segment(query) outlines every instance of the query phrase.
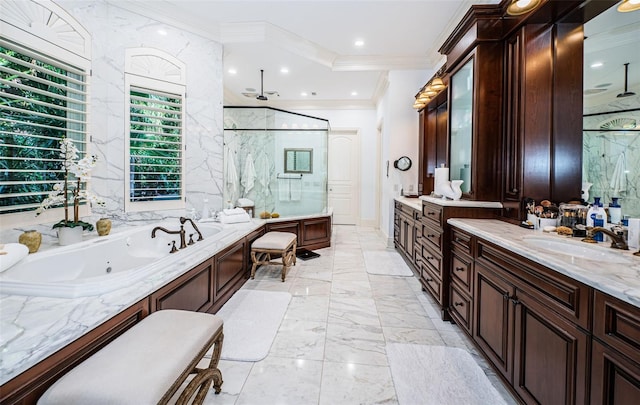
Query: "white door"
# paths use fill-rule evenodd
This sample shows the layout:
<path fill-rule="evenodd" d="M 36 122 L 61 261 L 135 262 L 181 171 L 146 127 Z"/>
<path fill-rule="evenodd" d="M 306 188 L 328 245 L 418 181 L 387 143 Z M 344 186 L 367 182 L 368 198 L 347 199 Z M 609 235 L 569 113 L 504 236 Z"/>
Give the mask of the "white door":
<path fill-rule="evenodd" d="M 355 225 L 359 224 L 359 183 L 360 149 L 359 133 L 357 129 L 330 130 L 328 144 L 328 205 L 333 208 L 333 223 L 338 224 Z"/>

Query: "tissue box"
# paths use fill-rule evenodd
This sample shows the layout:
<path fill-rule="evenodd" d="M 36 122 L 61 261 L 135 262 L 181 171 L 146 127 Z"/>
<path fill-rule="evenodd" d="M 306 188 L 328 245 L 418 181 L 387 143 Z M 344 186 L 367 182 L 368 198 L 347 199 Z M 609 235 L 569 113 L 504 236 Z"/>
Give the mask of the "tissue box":
<path fill-rule="evenodd" d="M 630 249 L 640 249 L 640 218 L 630 218 L 628 224 L 628 245 Z"/>

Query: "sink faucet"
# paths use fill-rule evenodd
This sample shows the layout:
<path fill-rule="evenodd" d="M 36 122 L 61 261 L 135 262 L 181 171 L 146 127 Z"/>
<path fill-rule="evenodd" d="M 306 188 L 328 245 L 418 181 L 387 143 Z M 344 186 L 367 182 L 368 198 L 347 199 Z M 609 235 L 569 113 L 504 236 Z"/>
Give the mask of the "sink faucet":
<path fill-rule="evenodd" d="M 154 228 L 153 229 L 151 235 L 152 239 L 156 237 L 156 232 L 159 230 L 164 232 L 168 234 L 179 234 L 180 236 L 180 248 L 178 249 L 183 249 L 187 247 L 185 237 L 185 231 L 183 226 L 182 224 L 179 231 L 170 231 L 162 227 L 158 226 Z M 177 250 L 172 249 L 171 253 L 175 252 Z M 175 241 L 174 243 L 174 248 L 175 246 Z"/>
<path fill-rule="evenodd" d="M 601 232 L 609 236 L 612 240 L 611 247 L 616 249 L 629 250 L 628 246 L 623 236 L 603 227 L 595 227 L 591 228 L 587 228 L 588 236 L 591 237 L 597 232 Z"/>
<path fill-rule="evenodd" d="M 202 234 L 192 219 L 184 217 L 180 217 L 181 228 L 181 230 L 186 221 L 187 222 L 190 222 L 192 226 L 197 233 L 199 237 L 198 237 L 197 241 L 201 241 L 204 239 Z M 191 244 L 194 242 L 190 241 L 190 245 Z"/>

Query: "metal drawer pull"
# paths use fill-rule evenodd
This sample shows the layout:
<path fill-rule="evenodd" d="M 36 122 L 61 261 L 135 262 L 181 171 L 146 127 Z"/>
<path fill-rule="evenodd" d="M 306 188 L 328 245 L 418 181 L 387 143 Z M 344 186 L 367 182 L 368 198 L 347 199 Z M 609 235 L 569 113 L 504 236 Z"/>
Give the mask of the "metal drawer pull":
<path fill-rule="evenodd" d="M 464 303 L 460 302 L 456 302 L 455 301 L 454 306 L 464 306 Z"/>
<path fill-rule="evenodd" d="M 427 278 L 426 281 L 428 282 L 432 282 L 435 281 L 431 278 Z"/>
<path fill-rule="evenodd" d="M 430 234 L 426 236 L 429 238 L 433 238 L 436 236 L 432 234 Z"/>
<path fill-rule="evenodd" d="M 457 267 L 456 266 L 455 271 L 463 271 L 466 269 L 462 267 Z"/>

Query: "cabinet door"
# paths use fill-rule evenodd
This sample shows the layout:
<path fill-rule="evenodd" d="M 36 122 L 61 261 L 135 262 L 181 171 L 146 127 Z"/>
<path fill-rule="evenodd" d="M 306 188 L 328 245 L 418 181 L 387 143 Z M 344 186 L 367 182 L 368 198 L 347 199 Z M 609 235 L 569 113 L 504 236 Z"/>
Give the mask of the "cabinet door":
<path fill-rule="evenodd" d="M 513 316 L 513 304 L 509 299 L 515 295 L 515 287 L 501 278 L 492 271 L 476 262 L 475 267 L 475 300 L 476 304 L 474 310 L 475 314 L 474 319 L 473 338 L 496 368 L 509 382 L 512 378 L 512 374 Z"/>
<path fill-rule="evenodd" d="M 244 281 L 244 241 L 234 245 L 215 255 L 215 275 L 214 279 L 215 283 L 214 298 L 217 304 L 221 298 L 232 290 L 240 287 Z"/>
<path fill-rule="evenodd" d="M 211 260 L 207 260 L 185 274 L 154 293 L 150 297 L 151 312 L 164 309 L 177 309 L 195 311 L 207 311 L 213 303 L 214 298 L 213 293 L 213 282 L 212 278 L 213 270 L 213 264 Z"/>
<path fill-rule="evenodd" d="M 512 384 L 516 391 L 527 404 L 587 404 L 587 375 L 589 338 L 587 334 L 519 289 L 515 300 L 514 365 L 513 370 L 514 376 Z"/>
<path fill-rule="evenodd" d="M 450 154 L 449 158 L 450 168 L 450 180 L 463 180 L 461 188 L 464 193 L 469 193 L 475 185 L 471 184 L 473 122 L 474 78 L 474 59 L 472 58 L 452 75 L 450 87 L 450 125 L 449 129 L 450 139 Z"/>
<path fill-rule="evenodd" d="M 282 222 L 273 222 L 267 223 L 267 232 L 273 231 L 282 232 L 286 232 L 293 233 L 297 235 L 297 242 L 298 246 L 302 246 L 302 241 L 299 223 L 298 221 L 284 221 Z"/>
<path fill-rule="evenodd" d="M 328 246 L 330 244 L 331 234 L 331 217 L 322 217 L 324 218 L 308 219 L 302 220 L 302 240 L 301 244 L 307 248 L 311 249 Z"/>
<path fill-rule="evenodd" d="M 636 405 L 640 403 L 640 365 L 630 361 L 628 357 L 620 354 L 616 351 L 603 345 L 598 341 L 594 339 L 592 347 L 592 359 L 591 400 L 591 404 L 614 405 Z"/>

